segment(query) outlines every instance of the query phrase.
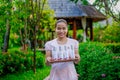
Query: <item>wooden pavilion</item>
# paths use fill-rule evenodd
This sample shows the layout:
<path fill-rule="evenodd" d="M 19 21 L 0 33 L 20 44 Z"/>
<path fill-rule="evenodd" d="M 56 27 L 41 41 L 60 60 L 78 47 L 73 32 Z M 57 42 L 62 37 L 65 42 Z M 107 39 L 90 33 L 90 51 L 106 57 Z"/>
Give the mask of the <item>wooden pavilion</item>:
<path fill-rule="evenodd" d="M 93 22 L 102 21 L 100 20 L 105 20 L 106 18 L 106 16 L 104 15 L 95 8 L 96 7 L 90 6 L 86 6 L 82 5 L 80 1 L 79 1 L 76 3 L 72 2 L 69 0 L 48 0 L 48 3 L 51 9 L 53 9 L 55 13 L 55 18 L 58 19 L 62 18 L 63 19 L 67 20 L 68 24 L 70 24 L 72 26 L 73 34 L 73 38 L 76 39 L 76 33 L 77 29 L 83 29 L 84 31 L 83 41 L 86 42 L 86 36 L 88 36 L 88 27 L 90 31 L 90 37 L 89 35 L 91 42 L 93 39 Z"/>

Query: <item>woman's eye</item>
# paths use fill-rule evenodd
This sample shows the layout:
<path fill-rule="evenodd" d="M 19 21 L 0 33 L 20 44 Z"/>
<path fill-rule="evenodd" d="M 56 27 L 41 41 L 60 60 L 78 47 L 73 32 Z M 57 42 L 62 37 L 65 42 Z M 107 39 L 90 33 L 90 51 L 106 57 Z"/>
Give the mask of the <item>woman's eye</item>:
<path fill-rule="evenodd" d="M 58 27 L 57 29 L 59 30 L 62 29 Z"/>
<path fill-rule="evenodd" d="M 63 30 L 66 30 L 66 28 L 63 28 Z"/>
<path fill-rule="evenodd" d="M 61 27 L 57 27 L 57 30 L 66 30 L 67 28 L 66 27 L 62 27 L 61 29 Z"/>

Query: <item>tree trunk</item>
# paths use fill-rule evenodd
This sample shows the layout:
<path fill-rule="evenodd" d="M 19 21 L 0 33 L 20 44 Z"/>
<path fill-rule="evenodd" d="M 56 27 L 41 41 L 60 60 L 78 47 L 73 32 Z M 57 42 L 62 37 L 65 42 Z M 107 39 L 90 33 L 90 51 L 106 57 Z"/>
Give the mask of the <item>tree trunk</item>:
<path fill-rule="evenodd" d="M 3 51 L 2 49 L 3 52 L 7 52 L 9 44 L 10 29 L 11 28 L 10 23 L 10 22 L 7 18 L 6 25 L 6 31 L 4 39 Z"/>
<path fill-rule="evenodd" d="M 9 19 L 7 19 L 6 22 L 6 32 L 4 38 L 4 43 L 2 51 L 5 52 L 7 52 L 9 44 L 10 31 L 11 27 Z M 11 11 L 8 11 L 8 16 L 11 16 Z M 10 3 L 8 4 L 11 5 L 12 1 L 13 0 L 9 0 Z M 10 7 L 9 9 L 11 9 Z"/>
<path fill-rule="evenodd" d="M 37 43 L 36 34 L 36 27 L 35 25 L 34 37 L 34 73 L 36 73 L 36 41 Z"/>

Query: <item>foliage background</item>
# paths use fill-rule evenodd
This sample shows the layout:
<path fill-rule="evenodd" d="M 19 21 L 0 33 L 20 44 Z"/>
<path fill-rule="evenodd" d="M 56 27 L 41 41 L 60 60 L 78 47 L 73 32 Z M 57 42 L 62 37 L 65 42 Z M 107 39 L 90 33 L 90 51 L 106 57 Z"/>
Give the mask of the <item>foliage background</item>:
<path fill-rule="evenodd" d="M 90 42 L 86 42 L 88 43 L 81 43 L 79 49 L 80 51 L 79 52 L 81 56 L 81 60 L 79 64 L 76 65 L 77 73 L 80 74 L 79 80 L 116 80 L 120 79 L 120 68 L 118 67 L 120 67 L 119 63 L 120 65 L 120 52 L 116 52 L 118 53 L 116 54 L 111 51 L 112 49 L 110 47 L 106 47 L 103 43 L 94 42 L 96 43 Z"/>
<path fill-rule="evenodd" d="M 50 67 L 46 67 L 44 63 L 45 56 L 41 52 L 37 51 L 36 55 L 36 59 L 37 65 L 36 64 L 37 69 L 37 73 L 35 75 L 32 71 L 33 67 L 33 52 L 32 45 L 34 33 L 34 29 L 36 25 L 35 23 L 37 18 L 36 15 L 38 14 L 34 13 L 32 13 L 31 0 L 12 0 L 14 2 L 11 3 L 8 1 L 12 1 L 10 0 L 1 0 L 0 3 L 0 80 L 15 80 L 19 79 L 23 80 L 42 80 L 47 76 L 48 76 L 50 71 Z M 111 12 L 112 8 L 119 0 L 113 0 L 113 3 L 109 2 L 112 0 L 105 0 L 99 1 L 101 0 L 95 0 L 94 5 L 108 17 L 113 17 L 113 19 L 117 22 L 114 22 L 114 20 L 112 25 L 107 24 L 107 26 L 97 25 L 94 26 L 94 42 L 90 42 L 89 38 L 87 38 L 88 43 L 82 43 L 83 34 L 82 36 L 83 31 L 78 29 L 77 34 L 77 39 L 79 40 L 80 44 L 79 52 L 81 56 L 81 62 L 77 65 L 78 64 L 75 65 L 78 73 L 80 75 L 79 79 L 82 80 L 119 80 L 120 78 L 120 49 L 120 15 L 113 12 Z M 45 10 L 43 10 L 42 16 L 37 20 L 40 21 L 38 30 L 37 31 L 37 40 L 43 41 L 43 43 L 36 44 L 37 48 L 42 47 L 44 47 L 44 42 L 45 42 L 51 39 L 52 33 L 51 35 L 51 31 L 54 31 L 54 24 L 56 20 L 54 18 L 54 11 L 50 10 L 50 9 L 46 4 L 45 6 Z M 3 46 L 4 42 L 5 34 L 7 30 L 7 20 L 11 21 L 10 22 L 9 24 L 11 28 L 10 29 L 10 35 L 8 52 L 4 53 L 2 51 Z M 30 46 L 25 50 L 23 50 L 23 44 L 26 44 Z M 88 0 L 81 0 L 84 5 L 88 5 Z M 71 0 L 76 2 L 79 0 Z M 72 33 L 72 31 L 70 31 L 70 37 Z M 108 5 L 104 6 L 106 2 Z M 34 4 L 34 10 L 36 4 Z M 37 12 L 38 8 L 36 8 L 36 12 Z M 109 6 L 112 6 L 110 8 L 109 10 Z"/>

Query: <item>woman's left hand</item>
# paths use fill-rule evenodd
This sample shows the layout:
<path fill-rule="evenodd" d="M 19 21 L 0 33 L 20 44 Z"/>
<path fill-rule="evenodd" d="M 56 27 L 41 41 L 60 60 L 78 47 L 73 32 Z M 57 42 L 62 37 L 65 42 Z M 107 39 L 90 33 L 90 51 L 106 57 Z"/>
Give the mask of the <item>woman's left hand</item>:
<path fill-rule="evenodd" d="M 75 64 L 78 64 L 80 60 L 80 58 L 79 54 L 75 54 L 75 60 L 76 58 L 75 62 L 74 60 Z"/>

